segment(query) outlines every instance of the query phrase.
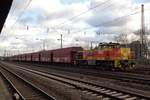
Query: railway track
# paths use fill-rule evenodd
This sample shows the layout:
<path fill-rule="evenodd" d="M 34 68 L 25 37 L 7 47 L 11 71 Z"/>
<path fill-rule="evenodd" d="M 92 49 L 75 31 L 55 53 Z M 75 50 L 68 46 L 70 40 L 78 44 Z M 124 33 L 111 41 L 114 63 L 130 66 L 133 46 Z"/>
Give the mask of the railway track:
<path fill-rule="evenodd" d="M 0 65 L 0 71 L 1 73 L 11 86 L 15 89 L 16 93 L 14 93 L 13 97 L 15 97 L 15 99 L 20 100 L 55 100 L 50 96 L 49 96 L 39 89 L 37 88 L 32 84 L 26 80 L 22 78 L 18 75 L 11 72 Z"/>
<path fill-rule="evenodd" d="M 27 71 L 23 70 L 19 68 L 16 68 L 16 66 L 3 64 L 1 63 L 5 69 L 10 71 L 14 73 L 16 73 L 21 77 L 25 77 L 23 78 L 28 79 L 28 81 L 35 85 L 36 83 L 36 87 L 40 88 L 40 89 L 48 94 L 52 93 L 52 97 L 53 95 L 55 99 L 58 100 L 100 100 L 97 97 L 93 96 L 94 97 L 89 96 L 86 94 L 82 94 L 82 96 L 80 99 L 80 95 L 76 94 L 76 90 L 79 92 L 81 91 L 79 91 L 73 87 L 71 85 L 65 84 L 61 82 L 54 80 L 53 80 L 49 78 L 44 77 L 40 75 Z M 56 91 L 58 95 L 55 95 Z M 69 89 L 67 88 L 65 87 L 69 87 Z M 52 88 L 49 87 L 54 87 Z M 33 82 L 34 80 L 34 84 Z M 50 80 L 52 81 L 49 81 Z M 65 85 L 62 85 L 63 84 Z"/>
<path fill-rule="evenodd" d="M 83 68 L 76 69 L 78 68 L 64 67 L 63 68 L 56 66 L 45 66 L 47 65 L 34 64 L 22 63 L 28 66 L 31 66 L 44 67 L 48 68 L 49 67 L 49 68 L 58 70 L 71 72 L 74 73 L 78 73 L 86 75 L 98 76 L 107 78 L 112 79 L 120 80 L 126 82 L 132 82 L 146 85 L 150 85 L 150 75 L 137 74 L 133 73 L 121 72 L 117 72 L 103 71 L 95 70 L 89 69 L 91 70 L 87 69 L 81 69 Z"/>
<path fill-rule="evenodd" d="M 55 71 L 53 72 L 65 74 L 71 73 L 73 76 L 81 78 L 84 77 L 86 79 L 88 78 L 92 80 L 103 80 L 105 83 L 105 80 L 108 84 L 107 80 L 108 81 L 113 84 L 122 86 L 131 88 L 138 89 L 144 91 L 148 91 L 146 92 L 150 91 L 150 76 L 148 75 L 138 74 L 130 73 L 118 72 L 114 72 L 102 71 L 90 69 L 91 70 L 87 69 L 80 69 L 68 67 L 64 67 L 52 66 L 53 65 L 48 66 L 37 64 L 24 64 L 28 66 L 25 67 L 31 68 L 35 70 L 40 70 L 47 73 L 52 72 L 53 69 Z"/>
<path fill-rule="evenodd" d="M 137 73 L 141 74 L 150 75 L 150 69 L 149 65 L 137 65 L 136 68 L 135 68 L 131 70 L 128 71 L 132 73 Z"/>
<path fill-rule="evenodd" d="M 15 68 L 21 71 L 25 71 L 36 74 L 41 75 L 41 76 L 49 78 L 59 82 L 61 82 L 65 84 L 69 85 L 76 88 L 77 89 L 83 92 L 84 93 L 88 93 L 93 95 L 94 96 L 110 100 L 108 99 L 129 100 L 149 100 L 150 98 L 150 96 L 148 95 L 144 95 L 136 93 L 131 92 L 133 93 L 126 92 L 122 90 L 119 90 L 106 87 L 97 85 L 92 83 L 83 81 L 84 80 L 79 80 L 75 79 L 62 76 L 54 74 L 49 74 L 51 73 L 47 74 L 42 72 L 29 69 L 18 66 L 15 65 Z"/>

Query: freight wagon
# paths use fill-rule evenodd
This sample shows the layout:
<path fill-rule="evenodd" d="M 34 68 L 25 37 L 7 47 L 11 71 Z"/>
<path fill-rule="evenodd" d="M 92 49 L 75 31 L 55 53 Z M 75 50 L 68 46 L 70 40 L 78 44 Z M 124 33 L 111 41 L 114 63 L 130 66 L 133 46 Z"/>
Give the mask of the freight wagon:
<path fill-rule="evenodd" d="M 26 56 L 26 57 L 25 61 L 29 62 L 32 61 L 32 53 L 28 53 L 24 55 Z"/>
<path fill-rule="evenodd" d="M 78 51 L 82 51 L 84 49 L 80 47 L 71 47 L 67 48 L 57 49 L 52 51 L 53 53 L 53 62 L 56 63 L 63 63 L 70 64 L 74 64 L 75 59 L 76 55 L 76 54 Z"/>
<path fill-rule="evenodd" d="M 44 51 L 40 53 L 40 61 L 46 63 L 52 63 L 53 61 L 53 54 L 52 50 L 46 50 L 48 51 Z"/>

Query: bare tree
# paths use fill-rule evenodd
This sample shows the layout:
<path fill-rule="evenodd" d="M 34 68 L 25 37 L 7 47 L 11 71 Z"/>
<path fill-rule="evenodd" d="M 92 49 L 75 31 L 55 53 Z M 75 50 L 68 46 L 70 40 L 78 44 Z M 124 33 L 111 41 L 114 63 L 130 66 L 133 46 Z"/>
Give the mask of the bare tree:
<path fill-rule="evenodd" d="M 127 34 L 122 33 L 120 34 L 119 35 L 114 37 L 114 41 L 118 43 L 127 44 L 128 43 Z"/>

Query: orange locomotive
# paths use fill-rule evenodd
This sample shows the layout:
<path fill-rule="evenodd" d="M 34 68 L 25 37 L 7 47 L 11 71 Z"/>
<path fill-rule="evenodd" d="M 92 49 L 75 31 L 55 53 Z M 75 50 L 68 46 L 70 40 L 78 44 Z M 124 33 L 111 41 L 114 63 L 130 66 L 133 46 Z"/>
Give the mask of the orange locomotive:
<path fill-rule="evenodd" d="M 131 49 L 126 47 L 121 47 L 120 44 L 116 43 L 100 43 L 98 47 L 94 49 L 90 50 L 85 50 L 78 52 L 78 54 L 76 56 L 76 64 L 81 65 L 81 64 L 84 65 L 95 65 L 103 69 L 119 69 L 124 70 L 128 68 L 131 68 L 134 64 L 131 59 L 132 59 L 132 56 Z"/>

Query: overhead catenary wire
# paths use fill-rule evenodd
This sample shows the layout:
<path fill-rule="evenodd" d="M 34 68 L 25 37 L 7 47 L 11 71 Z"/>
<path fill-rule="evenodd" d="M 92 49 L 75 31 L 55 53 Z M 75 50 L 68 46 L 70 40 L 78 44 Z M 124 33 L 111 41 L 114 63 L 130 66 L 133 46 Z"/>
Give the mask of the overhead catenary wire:
<path fill-rule="evenodd" d="M 103 2 L 95 6 L 94 6 L 87 10 L 81 13 L 70 18 L 69 20 L 73 20 L 82 15 L 98 7 L 108 3 L 108 2 L 112 0 L 107 0 Z M 10 28 L 11 30 L 13 28 L 20 19 L 24 13 L 25 11 L 25 9 L 27 9 L 30 4 L 32 1 L 33 0 L 30 0 L 26 7 L 25 7 L 22 13 L 20 13 L 20 14 L 17 18 L 15 22 Z M 51 27 L 51 29 L 58 33 L 60 33 L 53 27 Z M 59 26 L 66 23 L 67 21 L 64 22 L 59 24 Z M 58 26 L 58 25 L 57 24 L 57 26 Z M 56 26 L 55 25 L 55 27 L 56 27 Z"/>
<path fill-rule="evenodd" d="M 110 21 L 104 22 L 100 24 L 96 25 L 92 28 L 93 27 L 88 27 L 80 30 L 78 31 L 75 32 L 81 32 L 85 30 L 96 28 L 103 25 L 111 24 L 111 23 L 120 19 L 128 17 L 132 15 L 134 15 L 140 12 L 136 12 L 134 13 L 133 13 L 119 17 L 116 18 Z M 55 32 L 60 33 L 57 31 L 59 30 L 51 27 L 50 29 L 54 30 Z"/>
<path fill-rule="evenodd" d="M 63 22 L 55 26 L 51 27 L 51 29 L 58 33 L 59 33 L 57 29 L 54 28 L 61 25 L 62 25 L 69 22 L 67 21 L 70 20 L 70 21 L 75 19 L 84 14 L 94 9 L 96 9 L 96 8 L 108 3 L 109 2 L 112 0 L 107 0 L 103 2 L 93 7 L 92 7 L 89 9 L 83 12 L 82 12 L 79 14 L 72 17 L 66 21 Z M 109 6 L 107 7 L 102 9 L 102 10 L 107 8 L 111 6 Z"/>
<path fill-rule="evenodd" d="M 84 14 L 92 10 L 105 4 L 106 4 L 112 0 L 107 0 L 97 5 L 90 8 L 83 12 L 81 12 L 81 13 L 70 18 L 67 20 L 71 20 L 70 21 L 75 19 Z M 65 21 L 61 23 L 55 26 L 59 26 L 64 24 L 68 22 L 69 21 Z"/>
<path fill-rule="evenodd" d="M 113 23 L 113 22 L 121 19 L 126 18 L 133 15 L 140 13 L 140 11 L 138 12 L 136 12 L 122 16 L 116 18 L 112 20 L 104 22 L 94 26 L 93 28 L 92 27 L 88 27 L 80 30 L 78 31 L 74 31 L 77 32 L 81 32 L 86 30 L 91 29 L 96 28 L 100 26 L 109 24 Z M 49 28 L 55 31 L 55 32 L 59 33 L 58 30 L 58 29 L 50 27 L 52 28 Z"/>
<path fill-rule="evenodd" d="M 48 30 L 51 29 L 55 31 L 55 32 L 59 33 L 58 30 L 58 28 L 53 27 L 49 27 L 47 28 Z M 108 6 L 102 9 L 101 10 L 105 9 L 111 6 L 111 5 Z M 121 16 L 120 20 L 122 18 Z M 84 27 L 83 31 L 85 29 Z M 135 10 L 134 8 L 133 10 Z M 108 22 L 110 22 L 109 20 Z M 63 24 L 65 24 L 64 22 Z M 106 22 L 105 24 L 107 24 Z M 91 28 L 90 26 L 89 28 Z M 136 9 L 137 9 L 137 8 L 136 7 Z M 134 14 L 133 13 L 133 15 L 134 15 Z M 126 16 L 126 15 L 125 14 L 125 16 Z M 116 17 L 116 19 L 117 19 L 117 18 Z M 102 24 L 103 24 L 103 23 L 102 22 Z M 95 27 L 94 26 L 94 28 L 95 28 Z M 59 29 L 60 29 L 60 28 L 59 27 Z M 69 29 L 69 31 L 70 31 L 70 30 Z"/>
<path fill-rule="evenodd" d="M 17 6 L 14 0 L 11 7 L 11 14 L 13 15 L 15 11 L 16 8 L 17 10 Z"/>
<path fill-rule="evenodd" d="M 71 23 L 75 21 L 75 19 L 76 19 L 80 16 L 96 8 L 100 6 L 100 4 L 98 5 L 97 5 L 93 7 L 91 7 L 93 8 L 88 10 L 88 11 L 83 12 L 78 15 L 73 16 L 73 17 L 69 19 L 67 19 L 71 21 Z M 57 27 L 59 25 L 60 26 L 68 22 L 68 21 L 64 21 L 64 22 L 59 24 L 54 27 Z M 109 5 L 106 7 L 98 10 L 103 10 L 112 6 L 113 5 Z M 101 2 L 101 5 L 105 4 L 105 3 L 110 1 L 112 0 L 108 0 L 106 1 L 102 3 Z M 51 27 L 52 29 L 58 33 L 57 29 L 53 27 Z M 138 8 L 135 8 L 131 10 L 136 10 Z M 109 3 L 107 3 L 107 4 L 108 4 Z M 91 27 L 90 26 L 90 28 L 91 28 Z M 84 29 L 83 28 L 83 30 L 84 30 Z"/>
<path fill-rule="evenodd" d="M 25 12 L 25 11 L 30 5 L 33 0 L 29 0 L 29 1 L 25 7 L 24 7 L 22 11 L 15 20 L 15 22 L 11 25 L 9 30 L 12 31 L 13 31 L 13 28 L 17 23 L 23 15 Z M 16 9 L 16 7 L 13 8 Z M 13 12 L 14 14 L 14 11 Z"/>
<path fill-rule="evenodd" d="M 119 17 L 116 18 L 112 20 L 108 21 L 98 24 L 93 27 L 87 27 L 82 29 L 78 31 L 74 31 L 76 32 L 80 32 L 90 29 L 96 28 L 103 25 L 111 24 L 113 22 L 121 19 L 124 18 L 134 15 L 140 13 L 140 10 L 139 12 L 135 12 L 130 14 Z"/>
<path fill-rule="evenodd" d="M 29 3 L 28 1 L 27 5 L 23 10 L 18 16 L 13 24 L 12 24 L 10 29 L 12 29 L 20 19 L 22 17 L 25 12 L 25 11 L 30 5 L 33 0 L 29 0 Z"/>
<path fill-rule="evenodd" d="M 108 2 L 112 0 L 108 0 L 104 2 L 95 6 L 90 9 L 86 10 L 88 11 L 83 12 L 78 15 L 74 16 L 68 20 L 73 20 L 86 13 L 87 12 L 88 12 L 100 6 L 101 5 L 108 3 Z M 58 34 L 59 32 L 55 29 L 57 28 L 51 27 L 51 29 L 57 32 Z M 19 21 L 20 16 L 16 21 L 16 22 Z M 30 5 L 30 2 L 33 0 L 29 0 L 31 1 L 27 4 Z M 60 24 L 64 24 L 66 23 L 62 23 Z M 26 9 L 28 7 L 27 5 Z M 83 31 L 85 29 L 84 27 Z M 13 25 L 14 26 L 16 23 Z M 109 20 L 109 22 L 110 22 L 110 21 Z M 90 28 L 91 28 L 91 27 L 90 26 Z"/>
<path fill-rule="evenodd" d="M 116 22 L 123 19 L 124 18 L 131 17 L 129 16 L 135 15 L 141 13 L 140 11 L 135 11 L 137 12 L 132 13 L 122 16 L 116 18 L 109 21 L 103 22 L 99 24 L 98 24 L 93 27 L 92 26 L 88 27 L 75 31 L 74 30 L 75 33 L 80 32 L 91 29 L 98 28 L 98 27 L 106 25 L 111 24 L 116 21 Z M 150 9 L 145 9 L 145 12 L 148 12 L 149 10 Z"/>
<path fill-rule="evenodd" d="M 93 7 L 92 7 L 86 11 L 85 11 L 77 15 L 74 16 L 68 20 L 73 20 L 76 19 L 78 17 L 100 6 L 101 6 L 108 3 L 108 2 L 112 0 L 107 0 L 108 1 L 103 2 Z M 19 21 L 20 17 L 18 17 L 18 19 L 16 20 L 15 24 L 11 25 L 14 26 L 17 23 L 17 21 Z M 50 28 L 52 29 L 58 33 L 57 30 L 53 27 Z M 30 0 L 30 1 L 25 9 L 29 6 L 32 0 Z M 65 22 L 61 23 L 61 24 L 65 24 Z M 109 7 L 109 6 L 108 6 Z M 24 12 L 23 12 L 24 13 Z M 21 14 L 22 15 L 22 14 Z M 60 25 L 60 24 L 59 24 Z M 54 28 L 54 29 L 53 28 Z"/>

